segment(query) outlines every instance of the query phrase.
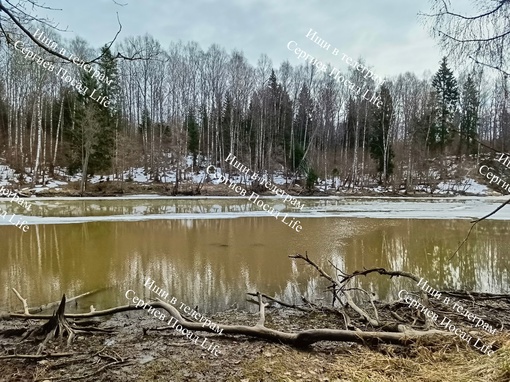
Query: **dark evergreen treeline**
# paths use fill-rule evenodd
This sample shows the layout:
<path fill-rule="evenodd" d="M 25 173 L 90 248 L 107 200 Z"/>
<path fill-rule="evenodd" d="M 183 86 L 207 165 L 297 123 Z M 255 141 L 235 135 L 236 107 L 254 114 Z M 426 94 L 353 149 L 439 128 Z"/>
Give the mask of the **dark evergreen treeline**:
<path fill-rule="evenodd" d="M 287 61 L 275 68 L 267 55 L 262 55 L 255 66 L 251 65 L 240 51 L 227 52 L 216 44 L 204 51 L 195 43 L 172 43 L 166 50 L 149 35 L 125 39 L 117 48 L 141 60 L 114 60 L 112 52 L 103 46 L 102 57 L 93 67 L 112 81 L 108 84 L 73 64 L 55 63 L 56 68 L 63 67 L 88 88 L 87 94 L 81 94 L 57 75 L 25 57 L 13 48 L 2 45 L 0 55 L 0 156 L 21 173 L 35 174 L 38 179 L 54 172 L 57 167 L 66 168 L 69 173 L 114 174 L 120 177 L 124 171 L 143 166 L 156 182 L 166 173 L 178 170 L 181 176 L 209 163 L 222 166 L 230 151 L 255 171 L 282 171 L 289 175 L 298 174 L 312 179 L 336 177 L 347 185 L 366 185 L 372 181 L 409 187 L 446 176 L 446 165 L 439 173 L 431 168 L 431 159 L 438 163 L 448 156 L 461 157 L 481 151 L 479 140 L 505 152 L 510 150 L 510 133 L 505 78 L 492 78 L 482 72 L 461 73 L 456 79 L 445 58 L 434 75 L 421 78 L 408 72 L 389 79 L 379 88 L 368 81 L 368 85 L 383 101 L 381 109 L 372 104 L 311 65 L 294 66 Z M 85 60 L 97 53 L 82 39 L 65 42 L 49 29 L 46 34 L 61 47 Z M 355 85 L 367 87 L 367 80 L 358 72 L 352 70 L 346 74 Z M 44 58 L 45 53 L 28 42 L 24 45 Z M 107 108 L 94 100 L 99 95 L 108 101 Z M 191 166 L 185 159 L 188 154 L 194 159 Z"/>

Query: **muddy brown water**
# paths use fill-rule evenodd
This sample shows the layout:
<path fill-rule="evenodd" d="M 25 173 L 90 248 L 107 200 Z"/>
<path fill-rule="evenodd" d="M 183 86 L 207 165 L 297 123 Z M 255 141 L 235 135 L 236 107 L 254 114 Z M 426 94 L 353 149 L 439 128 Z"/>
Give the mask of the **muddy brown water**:
<path fill-rule="evenodd" d="M 71 310 L 86 311 L 92 304 L 98 310 L 128 303 L 125 292 L 131 288 L 142 298 L 149 297 L 149 291 L 142 286 L 147 277 L 180 302 L 210 312 L 236 307 L 247 309 L 246 292 L 262 291 L 290 302 L 299 302 L 301 294 L 310 299 L 330 299 L 324 292 L 327 285 L 317 274 L 301 262 L 289 259 L 288 255 L 306 252 L 330 273 L 336 274 L 329 262 L 349 272 L 374 267 L 404 270 L 425 278 L 436 289 L 450 288 L 494 292 L 508 292 L 509 249 L 510 225 L 508 221 L 489 220 L 475 230 L 459 254 L 449 261 L 450 256 L 464 238 L 470 226 L 469 219 L 395 219 L 355 218 L 320 215 L 319 207 L 314 207 L 318 214 L 298 217 L 304 228 L 299 234 L 263 212 L 256 216 L 245 216 L 246 212 L 260 212 L 244 200 L 220 199 L 198 201 L 182 200 L 97 200 L 35 201 L 27 217 L 38 218 L 26 233 L 11 225 L 0 225 L 0 310 L 22 307 L 10 288 L 15 287 L 28 301 L 31 307 L 60 299 L 63 293 L 72 296 L 98 288 L 102 291 L 71 304 Z M 382 277 L 362 277 L 357 283 L 381 298 L 395 298 L 399 289 L 410 285 L 406 280 L 393 283 Z M 22 207 L 2 203 L 16 213 L 22 213 Z M 92 221 L 79 221 L 82 216 L 88 216 Z"/>

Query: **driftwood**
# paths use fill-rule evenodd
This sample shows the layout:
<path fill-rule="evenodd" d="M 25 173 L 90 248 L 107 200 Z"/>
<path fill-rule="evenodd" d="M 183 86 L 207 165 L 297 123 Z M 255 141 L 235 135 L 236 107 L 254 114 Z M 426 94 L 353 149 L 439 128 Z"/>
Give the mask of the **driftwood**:
<path fill-rule="evenodd" d="M 452 333 L 435 330 L 419 331 L 408 329 L 404 325 L 399 325 L 400 332 L 387 332 L 343 330 L 333 329 L 311 329 L 293 333 L 285 332 L 265 327 L 265 309 L 268 305 L 264 302 L 262 293 L 256 293 L 259 306 L 259 321 L 253 326 L 217 324 L 217 328 L 222 330 L 223 334 L 242 335 L 297 346 L 307 346 L 320 341 L 337 341 L 361 343 L 367 344 L 382 343 L 398 344 L 403 345 L 408 344 L 426 336 L 435 335 L 451 336 Z M 76 332 L 81 330 L 67 322 L 67 318 L 86 318 L 110 315 L 117 313 L 142 309 L 133 305 L 126 305 L 105 310 L 79 314 L 64 314 L 65 296 L 55 316 L 12 313 L 9 318 L 42 319 L 49 319 L 49 321 L 30 336 L 46 334 L 45 344 L 51 337 L 59 337 L 68 334 L 68 344 L 72 341 Z M 215 333 L 213 329 L 196 322 L 185 319 L 173 305 L 158 299 L 151 303 L 151 307 L 163 309 L 176 319 L 178 324 L 189 330 Z M 155 329 L 157 330 L 170 330 L 169 326 Z"/>
<path fill-rule="evenodd" d="M 0 332 L 0 334 L 5 336 L 14 335 L 22 335 L 22 340 L 28 340 L 33 338 L 38 339 L 44 337 L 38 348 L 36 355 L 15 355 L 1 356 L 4 358 L 32 358 L 36 359 L 50 357 L 58 357 L 65 356 L 59 353 L 51 355 L 43 355 L 42 353 L 49 341 L 55 338 L 61 340 L 67 336 L 67 345 L 70 345 L 77 333 L 87 333 L 91 331 L 104 332 L 109 332 L 108 330 L 89 327 L 78 327 L 68 321 L 69 317 L 65 315 L 66 298 L 64 294 L 58 306 L 58 308 L 53 315 L 34 315 L 30 313 L 27 302 L 16 289 L 12 288 L 14 292 L 21 301 L 24 309 L 24 313 L 13 313 L 12 316 L 16 316 L 21 318 L 40 319 L 48 319 L 42 326 L 31 329 L 8 329 Z M 76 299 L 90 293 L 87 293 L 73 298 Z M 7 319 L 10 318 L 8 314 L 1 318 Z M 74 353 L 65 353 L 67 355 Z M 34 310 L 40 309 L 36 307 Z"/>
<path fill-rule="evenodd" d="M 259 321 L 253 326 L 217 324 L 217 328 L 222 330 L 223 334 L 242 335 L 297 346 L 307 346 L 320 341 L 337 341 L 361 343 L 367 344 L 382 343 L 398 344 L 403 345 L 411 343 L 426 336 L 436 335 L 451 336 L 453 333 L 435 330 L 419 331 L 408 329 L 404 325 L 399 325 L 400 332 L 385 332 L 344 330 L 332 329 L 311 329 L 293 333 L 289 333 L 265 327 L 265 309 L 267 304 L 263 302 L 263 297 L 261 293 L 257 293 L 259 308 Z M 105 310 L 79 314 L 69 314 L 63 315 L 63 311 L 58 312 L 56 316 L 40 315 L 12 314 L 11 317 L 37 319 L 50 319 L 52 325 L 45 324 L 43 332 L 48 332 L 48 336 L 52 334 L 57 334 L 55 328 L 60 327 L 69 333 L 68 344 L 74 337 L 74 333 L 77 329 L 70 326 L 66 321 L 61 321 L 65 318 L 82 318 L 103 316 L 123 312 L 142 309 L 132 305 L 127 305 Z M 185 319 L 174 306 L 159 299 L 151 303 L 151 307 L 164 309 L 177 320 L 178 324 L 189 330 L 210 332 L 214 334 L 215 330 L 196 322 Z M 155 329 L 158 330 L 171 330 L 168 326 Z"/>
<path fill-rule="evenodd" d="M 72 356 L 76 354 L 74 353 L 52 353 L 48 354 L 39 354 L 35 355 L 19 354 L 14 354 L 10 355 L 0 356 L 0 359 L 13 359 L 17 358 L 22 359 L 33 359 L 37 360 L 49 358 L 58 358 Z"/>
<path fill-rule="evenodd" d="M 40 312 L 51 309 L 60 305 L 61 301 L 60 299 L 59 301 L 57 301 L 42 305 L 38 307 L 31 307 L 26 309 L 28 309 L 28 313 L 32 314 Z M 69 298 L 66 299 L 66 304 L 68 304 L 81 298 L 87 296 L 89 296 L 96 293 L 101 291 L 105 289 L 103 288 L 101 289 L 97 289 Z M 17 292 L 18 298 L 21 298 Z M 25 308 L 25 313 L 27 313 L 27 311 Z"/>
<path fill-rule="evenodd" d="M 67 345 L 71 344 L 75 336 L 76 330 L 68 321 L 64 314 L 66 299 L 64 294 L 57 310 L 49 319 L 45 324 L 32 330 L 27 330 L 23 337 L 23 340 L 33 337 L 45 336 L 37 351 L 37 355 L 40 355 L 49 341 L 53 338 L 63 339 L 67 335 Z M 29 315 L 26 303 L 24 303 L 25 315 Z"/>
<path fill-rule="evenodd" d="M 333 294 L 332 303 L 333 311 L 337 301 L 344 305 L 336 309 L 339 313 L 343 315 L 347 326 L 352 321 L 346 312 L 345 307 L 349 307 L 360 317 L 371 326 L 375 328 L 380 328 L 391 329 L 394 331 L 398 330 L 394 322 L 385 322 L 379 318 L 379 314 L 372 297 L 370 293 L 360 288 L 350 288 L 349 283 L 357 277 L 375 273 L 392 277 L 405 277 L 419 283 L 419 278 L 411 273 L 400 271 L 389 271 L 383 268 L 366 269 L 362 271 L 356 271 L 351 274 L 345 273 L 333 264 L 330 263 L 334 269 L 338 272 L 338 280 L 334 278 L 330 275 L 305 254 L 304 256 L 300 254 L 290 255 L 289 258 L 302 260 L 317 270 L 320 276 L 326 279 L 331 285 L 327 288 Z M 366 295 L 373 310 L 373 316 L 362 308 L 352 299 L 352 291 L 358 291 Z M 430 328 L 431 324 L 428 317 L 422 315 L 426 328 Z M 429 304 L 427 294 L 422 291 L 421 293 L 422 299 L 427 306 Z"/>
<path fill-rule="evenodd" d="M 380 268 L 368 269 L 348 274 L 334 267 L 339 273 L 337 280 L 326 272 L 306 255 L 295 254 L 289 257 L 305 262 L 316 269 L 322 277 L 326 278 L 332 285 L 327 289 L 335 296 L 331 307 L 320 306 L 303 298 L 304 306 L 289 304 L 259 292 L 247 294 L 257 299 L 248 300 L 257 304 L 259 308 L 259 320 L 254 326 L 217 324 L 214 329 L 182 316 L 176 307 L 160 299 L 150 302 L 152 308 L 163 309 L 187 330 L 214 333 L 219 330 L 226 335 L 241 335 L 300 347 L 304 347 L 322 341 L 350 342 L 364 344 L 391 344 L 406 345 L 424 337 L 435 336 L 451 337 L 456 335 L 452 332 L 430 329 L 426 317 L 421 316 L 411 319 L 403 317 L 415 314 L 411 309 L 405 309 L 403 314 L 396 314 L 394 306 L 382 305 L 392 314 L 381 315 L 375 301 L 369 293 L 359 288 L 352 288 L 347 284 L 357 277 L 375 273 L 392 277 L 407 277 L 416 282 L 420 280 L 415 276 L 406 272 L 390 271 Z M 77 332 L 102 331 L 96 328 L 79 328 L 67 320 L 107 316 L 118 313 L 143 309 L 134 305 L 126 305 L 104 310 L 81 313 L 65 314 L 65 294 L 55 315 L 31 314 L 26 301 L 18 292 L 14 291 L 23 304 L 23 313 L 6 313 L 0 319 L 14 319 L 49 320 L 41 327 L 26 333 L 24 338 L 45 335 L 44 340 L 38 350 L 39 356 L 43 347 L 50 339 L 67 337 L 67 344 L 71 343 Z M 320 310 L 334 313 L 344 318 L 345 329 L 330 328 L 301 330 L 296 332 L 287 332 L 266 327 L 265 325 L 268 302 L 305 312 Z M 363 296 L 368 296 L 371 314 L 352 299 L 351 293 L 356 291 L 361 292 Z M 416 330 L 413 326 L 419 320 L 423 321 L 425 330 Z M 173 330 L 171 326 L 167 325 L 148 330 Z M 428 304 L 426 293 L 422 291 L 422 302 Z M 360 326 L 365 326 L 362 331 Z"/>

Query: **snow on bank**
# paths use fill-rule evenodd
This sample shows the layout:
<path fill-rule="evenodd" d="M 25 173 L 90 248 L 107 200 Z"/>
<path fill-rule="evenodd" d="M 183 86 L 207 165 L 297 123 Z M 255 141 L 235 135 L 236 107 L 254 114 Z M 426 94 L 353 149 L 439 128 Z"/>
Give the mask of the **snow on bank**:
<path fill-rule="evenodd" d="M 0 165 L 0 186 L 7 186 L 12 185 L 18 191 L 35 194 L 53 189 L 59 191 L 71 182 L 77 182 L 81 180 L 81 174 L 67 175 L 65 169 L 56 168 L 55 173 L 59 179 L 53 179 L 47 176 L 44 184 L 38 184 L 33 187 L 16 187 L 20 183 L 19 176 L 13 169 L 6 165 Z M 446 195 L 467 194 L 483 196 L 495 193 L 486 186 L 469 177 L 465 177 L 461 180 L 452 180 L 441 182 L 432 190 L 429 186 L 415 185 L 416 191 L 430 193 L 434 195 Z M 90 177 L 88 183 L 95 184 L 107 181 L 131 181 L 138 184 L 153 184 L 155 179 L 142 168 L 142 167 L 129 169 L 117 177 L 113 174 L 107 175 L 95 175 Z M 197 184 L 203 181 L 207 175 L 205 166 L 196 173 L 189 171 L 192 161 L 192 157 L 186 157 L 188 168 L 185 178 L 186 181 L 191 181 Z M 382 194 L 388 191 L 378 186 L 361 188 L 354 186 L 349 189 L 340 191 L 339 194 L 347 193 L 352 194 L 358 192 L 372 192 L 378 194 Z M 176 170 L 167 170 L 158 175 L 160 183 L 174 184 L 176 180 Z M 277 171 L 272 175 L 271 183 L 281 186 L 295 179 L 291 177 L 285 177 L 283 171 Z M 235 181 L 247 185 L 251 185 L 251 178 L 233 173 L 229 176 Z M 209 174 L 209 178 L 212 184 L 218 184 L 223 171 L 220 167 L 216 167 L 216 173 Z M 328 191 L 340 186 L 340 180 L 337 176 L 335 179 L 328 179 Z M 24 184 L 31 183 L 32 178 L 28 167 L 25 171 L 29 174 L 24 176 Z M 325 180 L 319 180 L 316 190 L 323 191 L 326 185 Z M 268 172 L 259 174 L 264 178 L 268 179 Z M 400 193 L 405 192 L 400 189 Z"/>

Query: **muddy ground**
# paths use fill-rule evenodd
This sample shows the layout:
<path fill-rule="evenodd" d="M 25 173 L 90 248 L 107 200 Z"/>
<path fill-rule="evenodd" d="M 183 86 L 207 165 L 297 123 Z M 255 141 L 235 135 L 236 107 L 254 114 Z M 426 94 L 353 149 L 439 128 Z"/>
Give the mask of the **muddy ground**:
<path fill-rule="evenodd" d="M 161 327 L 161 322 L 145 311 L 132 311 L 97 320 L 98 327 L 113 329 L 113 333 L 79 335 L 70 347 L 54 339 L 46 348 L 45 353 L 73 353 L 65 357 L 38 359 L 0 359 L 0 381 L 149 381 L 337 381 L 345 382 L 392 381 L 471 381 L 490 381 L 499 382 L 510 381 L 510 335 L 504 328 L 495 335 L 478 334 L 497 351 L 491 357 L 482 354 L 456 337 L 444 338 L 432 338 L 409 346 L 381 345 L 364 345 L 349 343 L 320 342 L 304 350 L 277 343 L 270 343 L 241 336 L 222 335 L 199 332 L 199 336 L 219 346 L 220 353 L 218 357 L 169 328 L 159 331 L 154 329 Z M 341 317 L 317 313 L 304 313 L 286 309 L 271 308 L 267 313 L 266 326 L 287 331 L 324 327 L 343 328 Z M 39 342 L 32 340 L 19 343 L 20 337 L 8 335 L 0 339 L 0 354 L 36 354 Z M 211 316 L 217 323 L 255 325 L 259 314 L 236 311 L 231 311 Z M 9 320 L 0 322 L 0 329 L 41 326 L 42 320 Z M 508 315 L 508 302 L 498 301 L 496 309 L 490 304 L 488 314 L 505 315 L 502 324 L 506 327 Z M 402 314 L 411 312 L 409 308 L 401 306 Z"/>

